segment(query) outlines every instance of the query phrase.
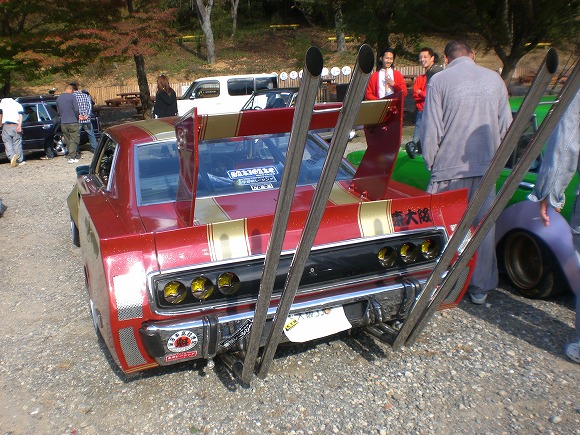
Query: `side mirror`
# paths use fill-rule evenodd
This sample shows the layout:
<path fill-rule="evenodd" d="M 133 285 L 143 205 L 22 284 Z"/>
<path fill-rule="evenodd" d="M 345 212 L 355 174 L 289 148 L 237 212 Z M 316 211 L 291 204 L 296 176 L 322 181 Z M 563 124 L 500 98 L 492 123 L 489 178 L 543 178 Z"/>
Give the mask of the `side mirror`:
<path fill-rule="evenodd" d="M 82 176 L 87 175 L 89 174 L 90 166 L 88 165 L 80 165 L 82 166 L 78 166 L 74 169 L 76 169 L 77 176 Z"/>

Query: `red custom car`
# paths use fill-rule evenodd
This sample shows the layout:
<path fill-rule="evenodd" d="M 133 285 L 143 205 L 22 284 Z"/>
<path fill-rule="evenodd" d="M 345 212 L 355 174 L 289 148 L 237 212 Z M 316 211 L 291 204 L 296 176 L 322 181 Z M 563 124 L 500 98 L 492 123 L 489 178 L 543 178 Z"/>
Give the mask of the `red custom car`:
<path fill-rule="evenodd" d="M 301 165 L 291 209 L 263 336 L 265 341 L 330 146 L 313 131 L 335 127 L 339 111 L 314 112 L 302 161 L 285 161 L 295 107 L 279 109 L 143 121 L 108 128 L 89 167 L 79 167 L 77 183 L 68 199 L 74 243 L 80 246 L 94 325 L 119 367 L 126 373 L 197 359 L 212 361 L 213 357 L 236 354 L 246 350 L 284 169 L 290 165 Z M 397 98 L 362 103 L 355 125 L 365 125 L 368 152 L 356 171 L 347 161 L 342 161 L 284 329 L 283 341 L 305 342 L 352 328 L 363 328 L 371 333 L 401 324 L 467 207 L 467 191 L 455 191 L 433 195 L 390 179 L 402 139 L 402 100 Z M 441 306 L 452 307 L 460 301 L 470 274 L 471 263 Z"/>

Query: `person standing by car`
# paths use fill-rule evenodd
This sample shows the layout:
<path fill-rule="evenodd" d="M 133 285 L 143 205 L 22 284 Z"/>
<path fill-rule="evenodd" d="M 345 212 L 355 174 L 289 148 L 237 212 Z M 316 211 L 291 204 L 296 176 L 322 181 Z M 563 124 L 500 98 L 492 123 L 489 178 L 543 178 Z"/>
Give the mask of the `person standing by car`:
<path fill-rule="evenodd" d="M 81 156 L 79 146 L 80 139 L 79 118 L 79 108 L 77 100 L 73 94 L 74 90 L 72 84 L 67 84 L 63 93 L 58 96 L 56 100 L 57 107 L 61 120 L 61 129 L 64 135 L 65 140 L 69 150 L 69 156 L 68 163 L 77 163 Z"/>
<path fill-rule="evenodd" d="M 423 156 L 431 175 L 427 191 L 432 193 L 463 188 L 468 188 L 470 202 L 478 187 L 512 121 L 507 89 L 501 77 L 495 72 L 475 64 L 473 51 L 464 41 L 450 41 L 445 48 L 446 69 L 433 76 L 429 81 L 420 132 Z M 488 292 L 497 288 L 498 272 L 495 250 L 495 227 L 492 227 L 478 248 L 477 260 L 468 290 L 473 304 L 485 304 Z M 495 199 L 495 187 L 489 193 L 474 222 L 475 227 L 480 223 Z"/>
<path fill-rule="evenodd" d="M 95 151 L 97 146 L 97 142 L 93 127 L 91 120 L 91 117 L 93 105 L 92 99 L 87 91 L 79 91 L 77 83 L 71 83 L 74 92 L 73 93 L 76 98 L 79 109 L 79 127 L 86 132 L 93 154 Z"/>
<path fill-rule="evenodd" d="M 580 91 L 578 91 L 547 142 L 544 157 L 536 182 L 534 191 L 529 195 L 529 199 L 540 203 L 540 216 L 545 226 L 550 226 L 550 218 L 547 211 L 552 206 L 558 213 L 564 205 L 565 199 L 564 192 L 576 171 L 580 175 Z M 580 289 L 573 289 L 576 294 L 576 341 L 567 345 L 565 351 L 567 356 L 575 362 L 580 364 Z M 570 225 L 579 269 L 580 267 L 580 196 L 577 192 L 575 202 L 574 211 L 570 221 Z"/>
<path fill-rule="evenodd" d="M 178 115 L 176 92 L 172 89 L 166 76 L 162 74 L 157 79 L 157 85 L 156 100 L 154 106 L 154 112 L 155 118 L 159 118 Z"/>
<path fill-rule="evenodd" d="M 443 70 L 442 66 L 436 65 L 436 55 L 432 48 L 425 47 L 420 49 L 419 58 L 419 62 L 424 69 L 425 73 L 416 77 L 413 87 L 413 98 L 416 104 L 416 114 L 415 127 L 412 140 L 414 147 L 420 151 L 420 129 L 427 89 L 428 82 L 433 75 Z"/>
<path fill-rule="evenodd" d="M 7 97 L 0 100 L 0 122 L 2 126 L 2 140 L 5 146 L 6 157 L 10 160 L 10 166 L 13 167 L 25 164 L 22 146 L 22 123 L 24 110 L 21 104 L 11 98 Z"/>
<path fill-rule="evenodd" d="M 382 53 L 379 59 L 381 68 L 373 73 L 370 77 L 365 93 L 365 100 L 376 100 L 384 98 L 396 92 L 402 92 L 403 99 L 407 94 L 407 87 L 403 76 L 401 72 L 394 69 L 395 54 L 393 49 L 387 48 Z"/>

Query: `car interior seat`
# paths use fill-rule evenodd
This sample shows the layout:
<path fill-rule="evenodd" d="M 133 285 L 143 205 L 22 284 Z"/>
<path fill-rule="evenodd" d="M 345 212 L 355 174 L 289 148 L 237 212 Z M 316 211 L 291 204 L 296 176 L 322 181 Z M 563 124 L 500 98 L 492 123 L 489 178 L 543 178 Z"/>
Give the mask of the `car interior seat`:
<path fill-rule="evenodd" d="M 277 97 L 272 105 L 272 108 L 281 108 L 286 106 L 283 98 L 279 97 L 278 98 Z"/>

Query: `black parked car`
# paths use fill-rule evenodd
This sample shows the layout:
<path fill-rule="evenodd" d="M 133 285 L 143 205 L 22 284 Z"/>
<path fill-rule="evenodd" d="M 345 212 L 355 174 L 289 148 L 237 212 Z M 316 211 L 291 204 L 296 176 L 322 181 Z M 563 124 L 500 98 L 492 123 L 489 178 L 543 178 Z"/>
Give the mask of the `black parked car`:
<path fill-rule="evenodd" d="M 19 97 L 15 99 L 23 106 L 24 111 L 22 127 L 23 133 L 23 152 L 32 151 L 45 150 L 49 145 L 53 148 L 55 155 L 66 155 L 68 152 L 60 127 L 60 118 L 56 108 L 56 95 L 42 95 L 38 96 L 33 96 Z M 91 118 L 95 135 L 98 141 L 101 135 L 99 118 L 93 114 Z M 81 130 L 80 145 L 88 143 L 87 133 Z M 0 137 L 0 154 L 5 155 L 5 149 Z"/>

